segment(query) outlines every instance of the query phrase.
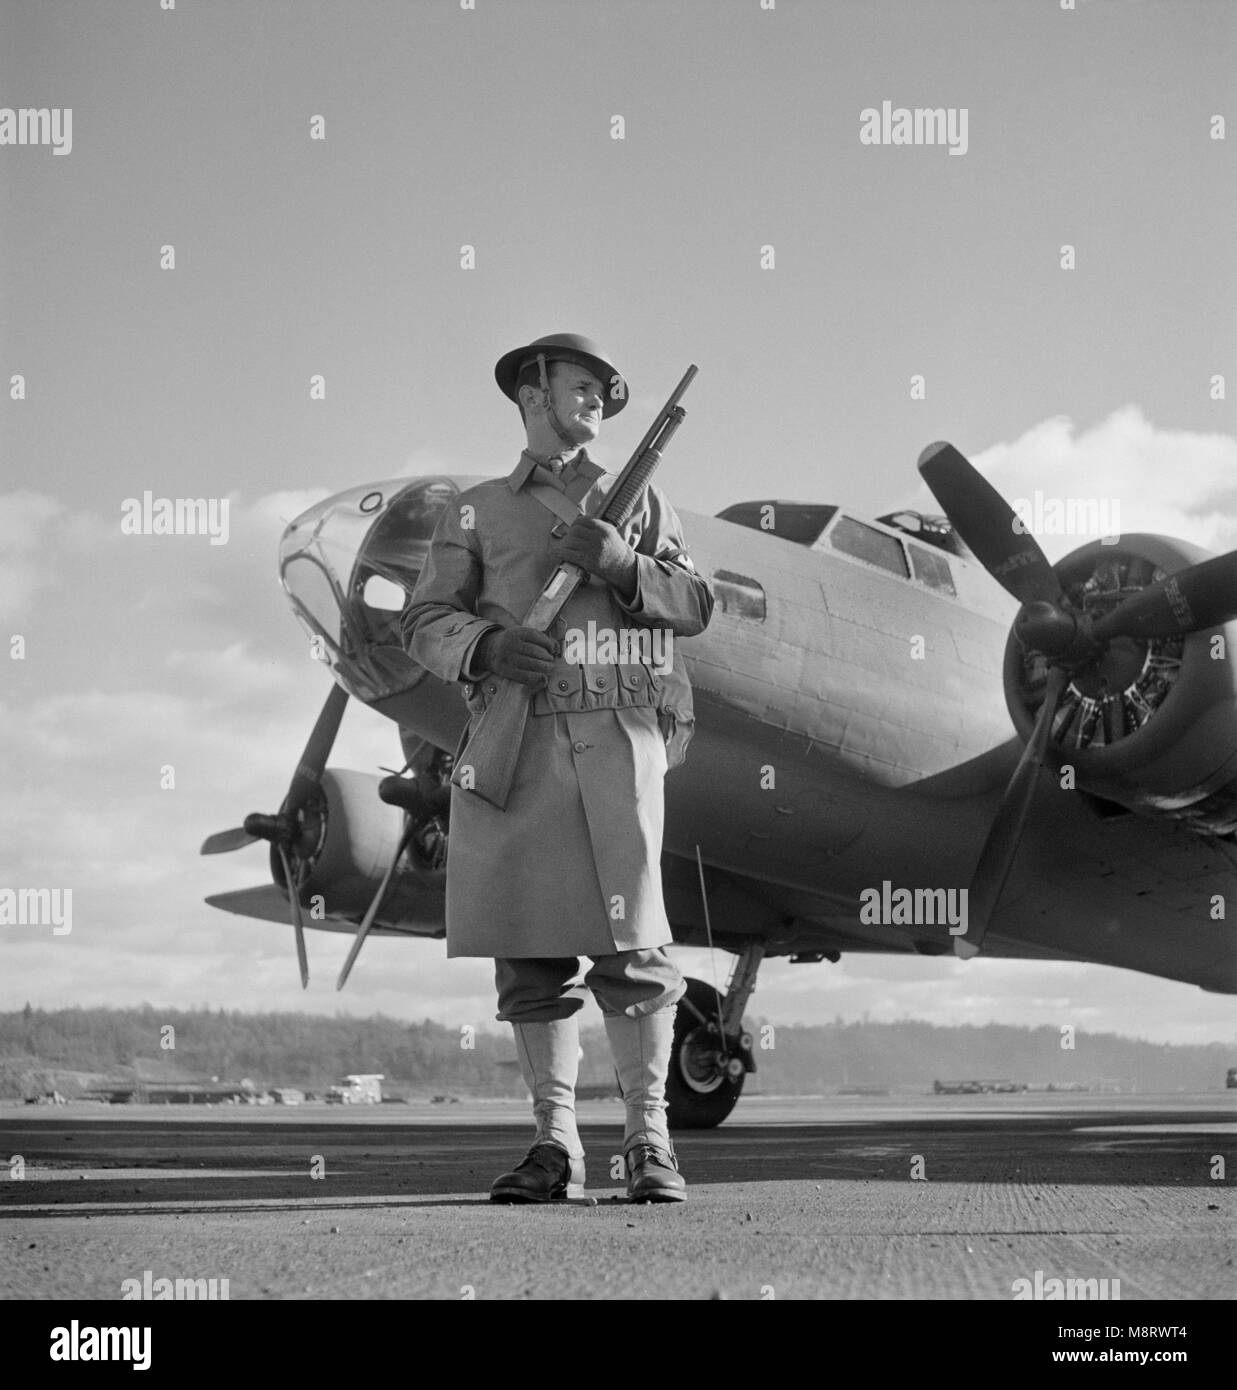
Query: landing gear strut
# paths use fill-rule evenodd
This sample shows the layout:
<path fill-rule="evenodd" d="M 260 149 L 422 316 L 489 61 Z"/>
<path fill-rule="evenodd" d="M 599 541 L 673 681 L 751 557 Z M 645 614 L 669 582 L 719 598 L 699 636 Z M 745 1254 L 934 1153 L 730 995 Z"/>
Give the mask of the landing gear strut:
<path fill-rule="evenodd" d="M 741 1094 L 745 1075 L 756 1070 L 752 1052 L 752 1038 L 743 1028 L 742 1014 L 755 985 L 756 975 L 765 950 L 763 943 L 749 943 L 740 954 L 725 996 L 700 979 L 688 978 L 686 993 L 677 1008 L 667 1089 L 668 1119 L 671 1129 L 700 1129 L 718 1126 L 735 1106 Z"/>

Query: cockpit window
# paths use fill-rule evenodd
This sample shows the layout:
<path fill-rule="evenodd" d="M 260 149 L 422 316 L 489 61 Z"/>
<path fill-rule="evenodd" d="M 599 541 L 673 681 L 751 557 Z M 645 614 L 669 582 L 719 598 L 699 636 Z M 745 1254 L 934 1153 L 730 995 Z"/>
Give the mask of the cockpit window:
<path fill-rule="evenodd" d="M 717 514 L 719 518 L 796 543 L 809 546 L 814 543 L 837 510 L 837 506 L 770 500 L 745 502 L 727 508 Z"/>
<path fill-rule="evenodd" d="M 903 510 L 874 518 L 879 522 L 904 532 L 935 547 L 965 559 L 971 555 L 969 551 L 947 517 L 934 514 L 924 514 L 911 510 Z"/>
<path fill-rule="evenodd" d="M 901 578 L 908 578 L 908 569 L 901 542 L 897 538 L 843 515 L 827 536 L 828 543 L 840 552 L 881 568 Z"/>
<path fill-rule="evenodd" d="M 913 573 L 916 580 L 935 590 L 956 596 L 956 590 L 948 560 L 944 554 L 913 544 L 908 544 L 907 549 L 911 558 Z"/>

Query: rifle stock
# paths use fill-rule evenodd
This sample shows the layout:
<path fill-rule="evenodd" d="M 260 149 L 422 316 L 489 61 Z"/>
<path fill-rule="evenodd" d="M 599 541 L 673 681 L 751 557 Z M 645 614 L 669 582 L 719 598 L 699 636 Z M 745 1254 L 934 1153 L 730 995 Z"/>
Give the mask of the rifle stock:
<path fill-rule="evenodd" d="M 492 676 L 485 678 L 499 687 L 474 725 L 452 776 L 452 785 L 475 794 L 498 809 L 505 811 L 520 753 L 533 688 L 506 678 Z M 624 468 L 600 516 L 616 528 L 625 524 L 641 501 L 652 474 L 660 462 L 665 445 L 686 416 L 678 401 L 698 371 L 691 365 Z M 581 583 L 588 579 L 588 573 L 574 564 L 559 564 L 520 625 L 546 631 Z"/>

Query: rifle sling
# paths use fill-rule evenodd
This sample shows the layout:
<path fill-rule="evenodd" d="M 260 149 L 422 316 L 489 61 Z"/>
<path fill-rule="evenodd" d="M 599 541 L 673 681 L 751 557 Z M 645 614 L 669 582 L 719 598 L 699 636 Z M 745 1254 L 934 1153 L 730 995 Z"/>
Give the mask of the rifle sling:
<path fill-rule="evenodd" d="M 582 474 L 572 479 L 567 492 L 560 491 L 547 483 L 531 480 L 525 483 L 524 490 L 560 520 L 563 525 L 554 527 L 551 533 L 558 537 L 580 516 L 585 514 L 578 500 L 570 495 L 571 491 L 578 491 L 582 497 L 592 485 L 594 480 Z"/>

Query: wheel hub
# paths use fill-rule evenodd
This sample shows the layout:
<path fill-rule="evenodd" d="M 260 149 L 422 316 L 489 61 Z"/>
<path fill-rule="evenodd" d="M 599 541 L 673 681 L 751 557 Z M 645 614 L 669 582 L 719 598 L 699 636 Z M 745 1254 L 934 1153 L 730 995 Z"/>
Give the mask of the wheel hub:
<path fill-rule="evenodd" d="M 728 1059 L 724 1051 L 718 1047 L 716 1029 L 714 1025 L 696 1027 L 685 1037 L 679 1050 L 680 1070 L 685 1081 L 690 1088 L 698 1093 L 707 1094 L 716 1090 L 722 1085 L 728 1074 Z"/>

